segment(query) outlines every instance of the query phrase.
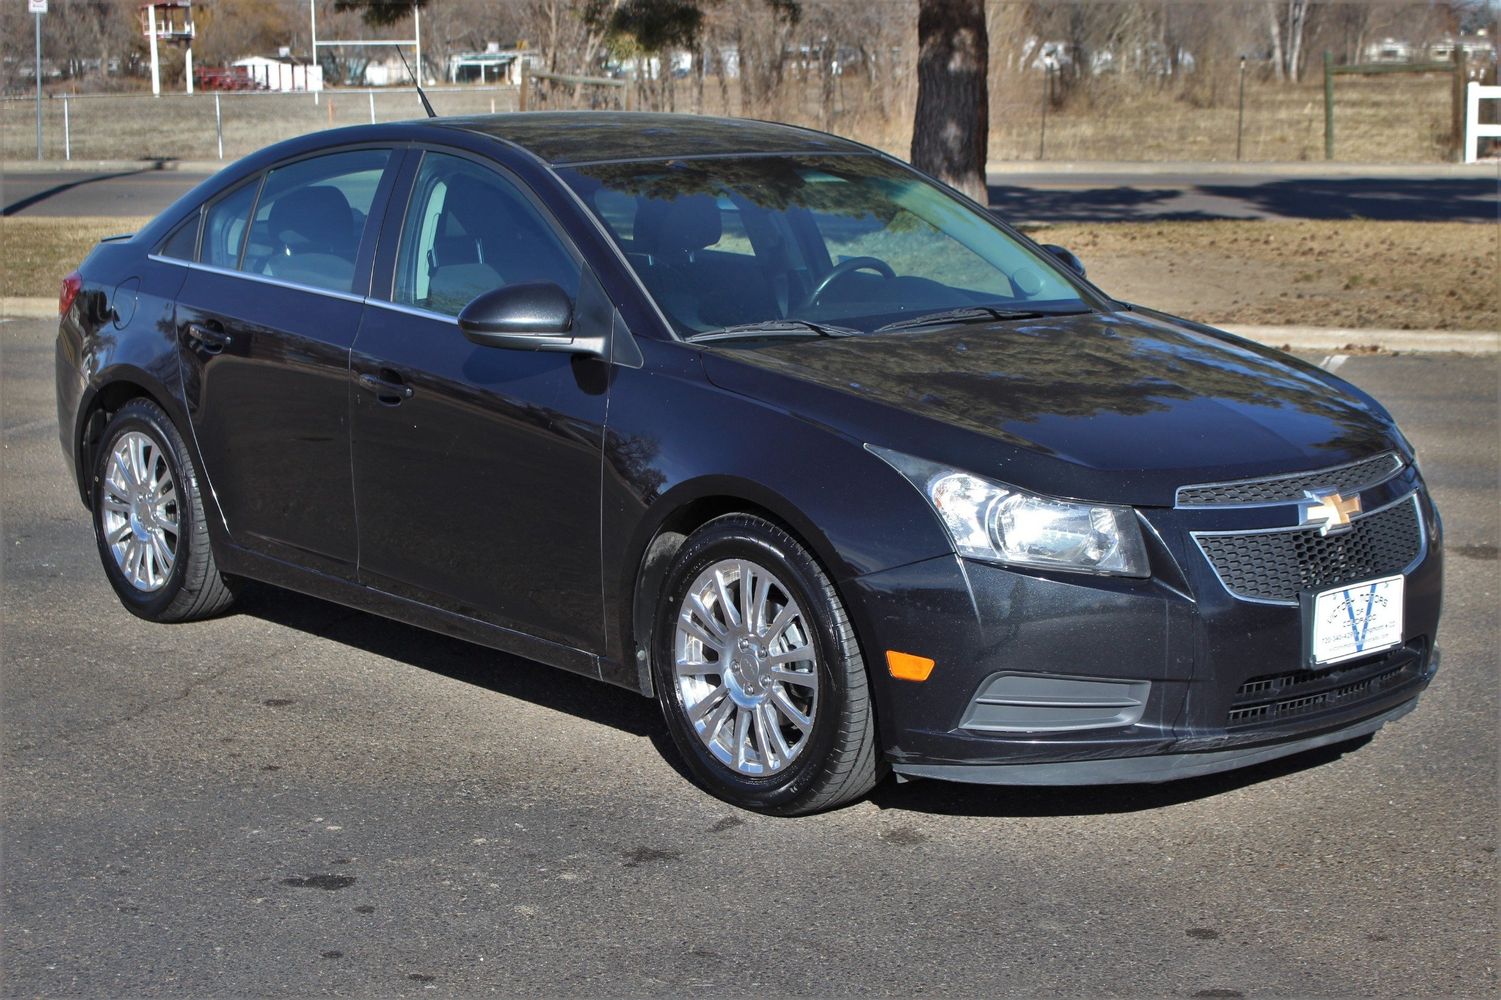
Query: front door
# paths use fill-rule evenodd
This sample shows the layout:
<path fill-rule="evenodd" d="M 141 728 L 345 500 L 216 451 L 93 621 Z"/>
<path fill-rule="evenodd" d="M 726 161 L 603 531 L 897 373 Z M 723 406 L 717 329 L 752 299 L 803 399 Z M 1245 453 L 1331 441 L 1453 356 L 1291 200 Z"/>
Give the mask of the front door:
<path fill-rule="evenodd" d="M 175 322 L 192 430 L 231 539 L 247 549 L 353 579 L 357 551 L 349 445 L 349 353 L 359 326 L 373 245 L 367 218 L 379 207 L 389 149 L 358 149 L 297 160 L 257 176 L 214 202 L 206 210 L 198 254 L 179 295 Z"/>
<path fill-rule="evenodd" d="M 428 151 L 416 172 L 395 254 L 390 302 L 370 301 L 352 355 L 352 448 L 362 582 L 385 591 L 578 649 L 598 650 L 603 634 L 599 526 L 601 451 L 609 364 L 596 358 L 478 346 L 465 338 L 454 318 L 476 294 L 512 283 L 550 280 L 576 299 L 575 331 L 610 323 L 611 309 L 605 295 L 543 211 L 518 184 L 485 165 L 458 155 Z"/>

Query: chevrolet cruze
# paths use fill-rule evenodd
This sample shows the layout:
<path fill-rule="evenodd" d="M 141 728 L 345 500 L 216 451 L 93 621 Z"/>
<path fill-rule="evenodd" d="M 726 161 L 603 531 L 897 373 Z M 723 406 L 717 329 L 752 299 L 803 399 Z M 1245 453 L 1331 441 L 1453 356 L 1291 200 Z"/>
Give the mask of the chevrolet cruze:
<path fill-rule="evenodd" d="M 242 579 L 261 580 L 470 640 L 656 697 L 689 770 L 709 792 L 747 808 L 786 814 L 823 810 L 862 796 L 888 773 L 1003 785 L 1150 782 L 1220 771 L 1364 736 L 1411 709 L 1434 673 L 1441 590 L 1440 523 L 1408 444 L 1380 403 L 1330 373 L 1217 330 L 1111 298 L 1063 248 L 1038 246 L 971 202 L 886 155 L 823 133 L 760 122 L 672 116 L 577 113 L 438 119 L 329 131 L 266 148 L 208 179 L 135 235 L 103 241 L 63 284 L 56 368 L 62 447 L 91 518 L 105 574 L 127 609 L 154 622 L 190 621 L 224 612 Z"/>

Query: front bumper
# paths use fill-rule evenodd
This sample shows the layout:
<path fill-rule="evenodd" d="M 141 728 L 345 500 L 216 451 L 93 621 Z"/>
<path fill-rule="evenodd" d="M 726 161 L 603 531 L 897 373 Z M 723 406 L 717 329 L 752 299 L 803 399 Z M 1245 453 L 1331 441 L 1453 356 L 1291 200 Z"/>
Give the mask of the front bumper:
<path fill-rule="evenodd" d="M 892 768 L 900 775 L 980 784 L 1060 786 L 1141 783 L 1158 783 L 1238 769 L 1363 737 L 1379 730 L 1385 723 L 1404 716 L 1417 706 L 1416 694 L 1406 702 L 1374 716 L 1331 731 L 1280 742 L 1221 750 L 1184 750 L 1173 747 L 1155 755 L 1095 760 L 1024 764 L 947 764 L 895 763 Z"/>
<path fill-rule="evenodd" d="M 1025 572 L 946 556 L 848 581 L 855 615 L 873 668 L 876 705 L 887 761 L 898 774 L 1000 784 L 1096 784 L 1163 781 L 1236 768 L 1364 736 L 1412 709 L 1437 670 L 1436 637 L 1441 599 L 1442 557 L 1438 517 L 1424 494 L 1419 499 L 1429 544 L 1405 576 L 1404 645 L 1358 660 L 1308 670 L 1301 608 L 1243 601 L 1227 592 L 1172 511 L 1154 516 L 1153 578 L 1142 580 Z M 927 682 L 914 683 L 883 676 L 886 649 L 929 657 L 938 664 Z"/>

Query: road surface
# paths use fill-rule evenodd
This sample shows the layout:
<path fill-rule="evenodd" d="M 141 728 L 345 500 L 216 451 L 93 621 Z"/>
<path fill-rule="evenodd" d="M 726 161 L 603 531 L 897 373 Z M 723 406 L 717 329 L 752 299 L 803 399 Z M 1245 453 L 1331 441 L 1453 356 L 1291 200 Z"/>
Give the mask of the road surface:
<path fill-rule="evenodd" d="M 212 622 L 158 627 L 127 615 L 104 582 L 88 523 L 59 457 L 52 384 L 52 323 L 0 323 L 4 642 L 0 783 L 4 804 L 0 972 L 6 995 L 118 997 L 600 995 L 788 996 L 965 995 L 1202 997 L 1495 996 L 1497 926 L 1497 360 L 1447 356 L 1351 357 L 1339 371 L 1388 402 L 1415 441 L 1449 530 L 1443 667 L 1418 709 L 1355 750 L 1302 756 L 1245 772 L 1156 787 L 1000 790 L 922 782 L 884 785 L 868 800 L 828 815 L 786 821 L 739 812 L 687 783 L 652 703 L 631 693 L 302 596 L 253 587 L 233 614 Z"/>

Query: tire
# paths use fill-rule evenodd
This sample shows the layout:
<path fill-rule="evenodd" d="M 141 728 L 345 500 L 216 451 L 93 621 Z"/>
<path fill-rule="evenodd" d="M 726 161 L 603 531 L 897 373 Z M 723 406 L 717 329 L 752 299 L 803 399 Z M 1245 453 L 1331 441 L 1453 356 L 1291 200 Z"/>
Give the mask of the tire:
<path fill-rule="evenodd" d="M 235 594 L 229 581 L 218 571 L 209 542 L 197 475 L 183 440 L 166 414 L 151 400 L 135 398 L 111 417 L 96 456 L 90 489 L 96 543 L 106 575 L 126 610 L 146 620 L 166 623 L 196 620 L 218 615 L 230 605 Z"/>
<path fill-rule="evenodd" d="M 779 815 L 805 814 L 831 809 L 866 795 L 884 776 L 865 666 L 849 618 L 830 580 L 810 553 L 785 530 L 761 518 L 737 513 L 712 520 L 683 542 L 666 575 L 653 633 L 652 654 L 655 688 L 670 732 L 694 779 L 713 795 L 742 808 Z"/>

